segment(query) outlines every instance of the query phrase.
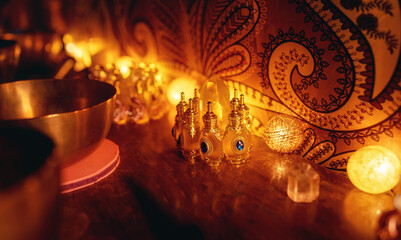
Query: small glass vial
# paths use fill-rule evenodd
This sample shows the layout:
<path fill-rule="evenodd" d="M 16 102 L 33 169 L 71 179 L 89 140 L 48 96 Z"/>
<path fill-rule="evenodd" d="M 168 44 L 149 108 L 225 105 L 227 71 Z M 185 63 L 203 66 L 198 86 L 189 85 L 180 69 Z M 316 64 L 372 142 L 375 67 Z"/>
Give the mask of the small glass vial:
<path fill-rule="evenodd" d="M 247 128 L 242 124 L 242 118 L 241 114 L 237 111 L 237 104 L 235 101 L 231 101 L 232 106 L 232 110 L 229 116 L 229 122 L 226 129 L 223 140 L 223 147 L 226 157 L 228 164 L 240 164 L 244 163 L 249 156 L 250 148 L 251 144 L 250 139 L 251 134 Z"/>
<path fill-rule="evenodd" d="M 172 134 L 175 140 L 176 140 L 177 147 L 180 151 L 181 147 L 181 135 L 184 124 L 184 119 L 185 111 L 187 110 L 188 106 L 188 105 L 185 101 L 185 95 L 183 91 L 181 94 L 181 101 L 177 104 L 176 108 L 177 114 L 175 118 L 175 124 L 172 129 Z"/>
<path fill-rule="evenodd" d="M 204 127 L 202 131 L 202 135 L 200 141 L 201 157 L 204 163 L 210 166 L 218 166 L 224 157 L 223 147 L 222 140 L 222 134 L 221 130 L 217 127 L 217 116 L 212 110 L 212 102 L 208 101 L 207 110 L 206 114 L 204 114 L 203 119 Z"/>
<path fill-rule="evenodd" d="M 198 157 L 200 153 L 199 150 L 199 144 L 201 133 L 200 129 L 199 122 L 196 118 L 196 114 L 195 113 L 192 99 L 189 99 L 189 107 L 185 113 L 184 122 L 184 126 L 181 135 L 181 151 L 186 160 L 193 162 L 195 161 L 196 157 Z"/>

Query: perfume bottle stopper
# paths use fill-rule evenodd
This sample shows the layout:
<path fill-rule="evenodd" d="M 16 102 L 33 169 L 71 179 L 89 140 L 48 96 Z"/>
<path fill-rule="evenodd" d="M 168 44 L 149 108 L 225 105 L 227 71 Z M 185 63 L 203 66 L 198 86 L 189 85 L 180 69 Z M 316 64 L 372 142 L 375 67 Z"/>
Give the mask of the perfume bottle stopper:
<path fill-rule="evenodd" d="M 199 92 L 197 88 L 194 89 L 194 90 L 193 107 L 197 118 L 200 118 L 200 110 L 201 112 L 200 105 L 200 101 Z"/>
<path fill-rule="evenodd" d="M 232 128 L 236 129 L 240 127 L 241 125 L 242 117 L 238 110 L 238 102 L 233 100 L 231 101 L 232 109 L 232 110 L 230 114 L 229 115 L 229 124 Z"/>
<path fill-rule="evenodd" d="M 237 106 L 239 105 L 238 90 L 236 89 L 234 89 L 234 95 L 230 102 L 231 106 L 234 102 Z"/>

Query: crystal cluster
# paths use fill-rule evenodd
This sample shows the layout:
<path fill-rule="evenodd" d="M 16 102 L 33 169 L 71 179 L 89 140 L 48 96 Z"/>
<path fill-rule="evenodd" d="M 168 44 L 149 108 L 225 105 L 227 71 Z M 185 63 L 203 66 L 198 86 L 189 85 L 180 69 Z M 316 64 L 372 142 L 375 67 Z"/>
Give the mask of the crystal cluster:
<path fill-rule="evenodd" d="M 110 64 L 105 67 L 97 65 L 90 69 L 91 71 L 88 78 L 107 82 L 115 86 L 117 90 L 117 98 L 114 122 L 118 124 L 124 124 L 128 122 L 141 123 L 145 123 L 149 121 L 149 119 L 158 119 L 163 116 L 167 109 L 165 108 L 166 98 L 164 92 L 164 86 L 159 72 L 154 64 L 149 64 L 141 63 L 137 65 L 133 64 L 125 68 L 118 68 L 114 65 Z"/>
<path fill-rule="evenodd" d="M 320 178 L 317 172 L 313 168 L 310 164 L 303 162 L 297 165 L 296 165 L 294 169 L 289 172 L 288 177 L 287 193 L 290 199 L 296 202 L 311 202 L 315 200 L 319 195 L 319 186 Z"/>
<path fill-rule="evenodd" d="M 244 95 L 239 99 L 236 89 L 234 96 L 230 102 L 231 108 L 227 121 L 228 123 L 224 132 L 218 127 L 218 116 L 213 111 L 213 103 L 208 100 L 206 113 L 202 116 L 203 126 L 201 129 L 201 102 L 197 89 L 195 89 L 194 98 L 189 100 L 189 107 L 184 111 L 186 104 L 184 97 L 184 93 L 181 94 L 181 100 L 177 106 L 177 113 L 174 126 L 172 132 L 173 136 L 177 142 L 177 147 L 188 161 L 193 161 L 198 158 L 204 163 L 210 166 L 218 166 L 222 160 L 226 160 L 230 164 L 242 164 L 248 159 L 251 148 L 251 139 L 249 110 L 244 101 Z"/>

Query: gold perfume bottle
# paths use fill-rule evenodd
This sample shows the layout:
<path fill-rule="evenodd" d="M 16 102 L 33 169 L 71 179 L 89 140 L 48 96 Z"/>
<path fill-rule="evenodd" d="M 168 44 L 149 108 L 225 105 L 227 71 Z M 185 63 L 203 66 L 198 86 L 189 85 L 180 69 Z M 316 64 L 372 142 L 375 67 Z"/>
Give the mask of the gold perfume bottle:
<path fill-rule="evenodd" d="M 242 124 L 249 130 L 247 131 L 251 131 L 251 123 L 249 113 L 249 107 L 245 104 L 244 95 L 245 94 L 241 94 L 240 97 L 239 105 L 238 110 L 242 117 Z"/>
<path fill-rule="evenodd" d="M 177 104 L 176 109 L 177 113 L 175 119 L 175 124 L 172 129 L 172 134 L 177 143 L 177 147 L 180 151 L 181 147 L 181 135 L 184 124 L 184 114 L 188 107 L 188 105 L 185 101 L 185 95 L 183 91 L 181 94 L 181 101 Z"/>
<path fill-rule="evenodd" d="M 196 158 L 200 154 L 199 149 L 199 142 L 201 134 L 199 121 L 197 120 L 196 115 L 193 104 L 193 100 L 189 98 L 189 107 L 185 113 L 184 122 L 184 126 L 181 135 L 181 151 L 184 157 L 189 161 L 194 162 Z"/>
<path fill-rule="evenodd" d="M 199 92 L 197 88 L 195 88 L 194 91 L 194 96 L 192 100 L 193 100 L 193 106 L 197 120 L 198 121 L 200 122 L 201 121 L 200 116 L 201 115 L 200 102 Z"/>
<path fill-rule="evenodd" d="M 209 101 L 207 106 L 208 110 L 204 115 L 203 118 L 204 127 L 202 131 L 202 135 L 200 141 L 201 157 L 204 163 L 210 166 L 218 166 L 224 157 L 223 147 L 222 140 L 222 134 L 221 130 L 217 127 L 217 116 L 212 110 L 212 102 Z"/>
<path fill-rule="evenodd" d="M 240 164 L 244 163 L 249 156 L 250 149 L 251 143 L 251 137 L 250 139 L 251 134 L 248 129 L 244 126 L 242 122 L 242 118 L 241 114 L 237 110 L 238 107 L 236 101 L 231 101 L 232 106 L 232 110 L 229 116 L 229 122 L 226 129 L 223 140 L 223 147 L 227 160 L 229 164 Z"/>
<path fill-rule="evenodd" d="M 233 103 L 236 103 L 237 107 L 239 105 L 238 90 L 236 89 L 234 89 L 234 95 L 230 102 L 231 106 L 232 106 Z"/>

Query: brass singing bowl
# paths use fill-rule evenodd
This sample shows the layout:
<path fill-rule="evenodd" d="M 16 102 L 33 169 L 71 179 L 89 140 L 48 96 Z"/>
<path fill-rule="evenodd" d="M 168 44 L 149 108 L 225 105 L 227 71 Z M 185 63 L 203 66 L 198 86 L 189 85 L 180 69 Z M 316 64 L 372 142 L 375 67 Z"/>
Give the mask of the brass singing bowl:
<path fill-rule="evenodd" d="M 112 85 L 99 81 L 83 79 L 66 80 L 50 79 L 43 80 L 26 80 L 0 84 L 0 126 L 19 126 L 32 128 L 50 137 L 55 144 L 54 157 L 60 160 L 62 164 L 70 163 L 85 156 L 93 151 L 98 146 L 108 133 L 113 119 L 116 95 L 116 90 Z"/>

